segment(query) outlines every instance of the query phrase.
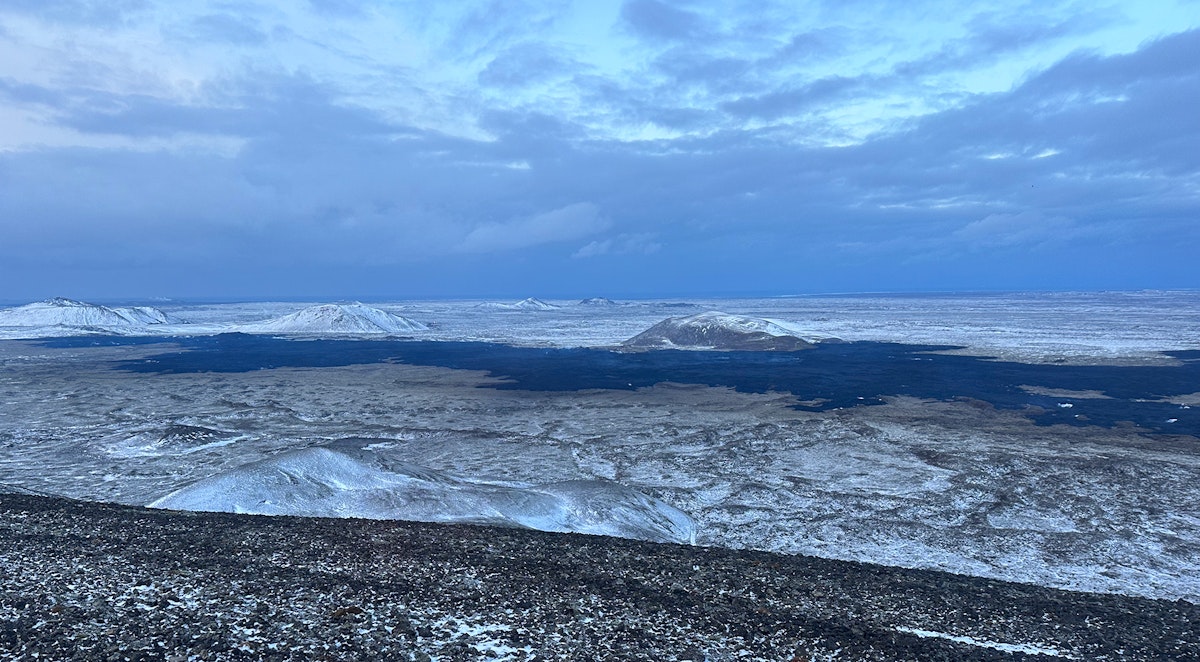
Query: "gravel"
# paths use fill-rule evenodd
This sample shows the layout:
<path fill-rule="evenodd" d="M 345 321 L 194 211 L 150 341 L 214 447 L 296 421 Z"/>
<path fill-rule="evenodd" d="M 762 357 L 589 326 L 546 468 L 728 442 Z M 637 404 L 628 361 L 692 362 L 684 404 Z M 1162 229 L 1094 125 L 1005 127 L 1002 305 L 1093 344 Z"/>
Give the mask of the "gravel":
<path fill-rule="evenodd" d="M 1200 659 L 1200 608 L 1190 602 L 1073 592 L 944 573 L 815 558 L 510 529 L 397 522 L 174 512 L 22 494 L 0 494 L 0 658 L 104 660 L 547 660 L 551 659 L 736 660 L 817 660 Z"/>

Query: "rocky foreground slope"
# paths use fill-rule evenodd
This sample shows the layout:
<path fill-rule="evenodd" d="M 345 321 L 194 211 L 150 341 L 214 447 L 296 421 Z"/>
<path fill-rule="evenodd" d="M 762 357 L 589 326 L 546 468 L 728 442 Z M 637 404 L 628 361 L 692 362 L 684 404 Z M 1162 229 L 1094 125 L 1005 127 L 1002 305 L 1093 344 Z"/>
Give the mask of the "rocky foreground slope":
<path fill-rule="evenodd" d="M 1191 603 L 1072 592 L 946 574 L 819 559 L 512 529 L 374 521 L 167 512 L 28 495 L 0 494 L 0 659 L 296 659 L 464 660 L 485 659 L 807 660 L 1200 659 L 1200 608 Z"/>

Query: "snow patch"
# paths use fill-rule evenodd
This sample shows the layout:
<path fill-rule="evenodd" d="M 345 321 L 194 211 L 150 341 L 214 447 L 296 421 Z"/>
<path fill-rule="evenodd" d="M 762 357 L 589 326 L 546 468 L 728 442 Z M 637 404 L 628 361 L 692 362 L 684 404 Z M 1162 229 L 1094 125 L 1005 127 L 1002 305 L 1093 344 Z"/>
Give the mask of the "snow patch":
<path fill-rule="evenodd" d="M 501 662 L 529 659 L 534 647 L 527 645 L 518 648 L 505 642 L 514 630 L 509 626 L 451 617 L 443 617 L 430 624 L 438 630 L 448 631 L 449 636 L 442 637 L 447 640 L 470 642 L 469 646 L 486 658 Z"/>
<path fill-rule="evenodd" d="M 513 526 L 546 531 L 583 533 L 664 542 L 695 543 L 695 525 L 690 517 L 668 504 L 617 483 L 594 480 L 578 480 L 537 485 L 511 482 L 478 482 L 401 461 L 397 450 L 381 449 L 370 451 L 341 444 L 338 448 L 316 447 L 291 451 L 206 478 L 171 493 L 149 504 L 153 508 L 276 515 L 368 518 Z"/>
<path fill-rule="evenodd" d="M 1015 644 L 995 642 L 977 639 L 972 637 L 906 627 L 896 627 L 897 631 L 918 636 L 922 638 L 939 638 L 966 644 L 1005 652 L 1060 657 L 1071 659 L 1075 658 L 1057 649 L 1031 644 Z"/>

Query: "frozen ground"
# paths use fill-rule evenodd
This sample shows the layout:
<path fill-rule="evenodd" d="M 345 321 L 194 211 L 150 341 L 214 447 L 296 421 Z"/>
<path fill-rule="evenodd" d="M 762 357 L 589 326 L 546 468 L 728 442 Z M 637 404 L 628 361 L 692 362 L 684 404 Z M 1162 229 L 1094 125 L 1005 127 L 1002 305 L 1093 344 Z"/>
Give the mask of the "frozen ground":
<path fill-rule="evenodd" d="M 964 346 L 968 352 L 1014 360 L 1048 362 L 1117 363 L 1165 360 L 1158 351 L 1200 348 L 1200 291 L 1093 293 L 1021 293 L 981 295 L 861 296 L 821 296 L 763 299 L 713 299 L 618 302 L 614 305 L 582 305 L 577 301 L 546 300 L 549 310 L 514 302 L 456 301 L 422 301 L 375 303 L 369 305 L 431 327 L 408 335 L 437 340 L 476 340 L 542 346 L 610 346 L 630 338 L 665 318 L 690 315 L 707 310 L 777 320 L 802 333 L 846 339 Z M 137 332 L 152 335 L 201 334 L 262 329 L 260 324 L 322 302 L 266 303 L 226 304 L 156 304 L 173 319 L 186 323 L 150 325 Z M 0 338 L 25 338 L 102 332 L 97 328 L 80 329 L 61 326 L 0 326 Z M 0 324 L 15 324 L 1 316 Z"/>
<path fill-rule="evenodd" d="M 893 398 L 885 405 L 816 412 L 798 411 L 790 394 L 740 394 L 729 389 L 666 383 L 640 390 L 543 392 L 479 388 L 497 381 L 479 372 L 394 364 L 262 370 L 243 373 L 133 374 L 112 369 L 112 362 L 163 352 L 162 344 L 56 349 L 25 342 L 0 342 L 0 483 L 71 497 L 145 504 L 207 477 L 235 474 L 248 464 L 349 439 L 360 447 L 478 484 L 540 484 L 607 479 L 661 500 L 695 519 L 698 544 L 753 548 L 936 569 L 1078 589 L 1200 600 L 1200 520 L 1192 505 L 1200 501 L 1200 457 L 1196 437 L 1153 435 L 1136 428 L 1037 426 L 1018 412 L 994 410 L 984 403 Z M 507 312 L 503 315 L 560 315 L 557 311 Z M 440 324 L 435 315 L 402 314 Z"/>

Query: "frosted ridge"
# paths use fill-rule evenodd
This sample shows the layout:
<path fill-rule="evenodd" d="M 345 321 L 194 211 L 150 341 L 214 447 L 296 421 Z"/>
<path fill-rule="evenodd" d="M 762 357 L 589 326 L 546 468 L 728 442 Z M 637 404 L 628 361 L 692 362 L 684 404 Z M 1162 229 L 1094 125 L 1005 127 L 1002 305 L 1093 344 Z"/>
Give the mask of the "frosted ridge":
<path fill-rule="evenodd" d="M 313 447 L 288 452 L 211 476 L 175 491 L 148 504 L 152 508 L 275 515 L 366 518 L 514 526 L 545 531 L 586 533 L 664 542 L 695 543 L 695 524 L 689 516 L 668 504 L 624 486 L 609 481 L 579 480 L 536 485 L 512 482 L 477 482 L 395 459 L 383 451 L 348 448 Z"/>

